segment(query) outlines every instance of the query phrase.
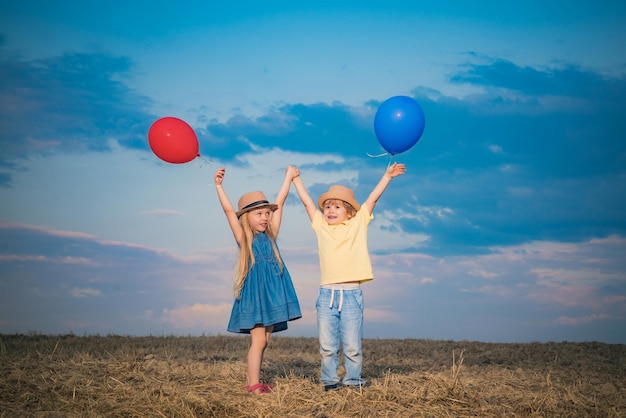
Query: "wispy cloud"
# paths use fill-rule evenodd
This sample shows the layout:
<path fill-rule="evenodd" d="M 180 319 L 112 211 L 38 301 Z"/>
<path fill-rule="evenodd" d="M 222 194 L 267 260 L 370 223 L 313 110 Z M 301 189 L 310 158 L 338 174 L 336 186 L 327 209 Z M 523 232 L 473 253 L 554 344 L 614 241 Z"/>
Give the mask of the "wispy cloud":
<path fill-rule="evenodd" d="M 142 213 L 147 215 L 160 216 L 182 215 L 184 213 L 183 212 L 175 210 L 167 209 L 154 209 L 150 210 L 144 211 Z"/>

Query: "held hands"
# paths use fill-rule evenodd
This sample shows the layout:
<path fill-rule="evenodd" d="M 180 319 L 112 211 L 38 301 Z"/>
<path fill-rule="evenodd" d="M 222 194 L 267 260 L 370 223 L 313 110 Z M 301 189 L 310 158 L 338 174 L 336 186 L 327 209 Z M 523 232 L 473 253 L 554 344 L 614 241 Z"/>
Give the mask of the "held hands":
<path fill-rule="evenodd" d="M 385 178 L 390 179 L 403 174 L 406 172 L 406 168 L 404 164 L 393 163 L 392 165 L 388 167 L 384 175 Z"/>
<path fill-rule="evenodd" d="M 220 186 L 222 184 L 225 174 L 225 169 L 226 168 L 222 167 L 215 172 L 214 177 L 214 181 L 216 186 Z"/>
<path fill-rule="evenodd" d="M 299 176 L 300 174 L 300 172 L 298 168 L 292 165 L 288 165 L 285 173 L 286 177 L 293 181 L 293 179 Z"/>

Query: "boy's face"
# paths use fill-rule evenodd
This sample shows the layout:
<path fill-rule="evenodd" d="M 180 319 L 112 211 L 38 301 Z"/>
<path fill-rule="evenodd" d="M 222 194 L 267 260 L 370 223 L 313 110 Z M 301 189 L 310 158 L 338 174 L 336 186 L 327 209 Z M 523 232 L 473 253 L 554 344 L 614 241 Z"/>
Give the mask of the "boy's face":
<path fill-rule="evenodd" d="M 252 230 L 258 233 L 263 232 L 267 229 L 268 224 L 270 220 L 272 211 L 267 207 L 250 211 L 248 214 L 248 219 Z"/>
<path fill-rule="evenodd" d="M 324 203 L 323 212 L 324 218 L 329 225 L 335 225 L 350 219 L 348 212 L 342 201 L 338 200 L 328 200 Z"/>

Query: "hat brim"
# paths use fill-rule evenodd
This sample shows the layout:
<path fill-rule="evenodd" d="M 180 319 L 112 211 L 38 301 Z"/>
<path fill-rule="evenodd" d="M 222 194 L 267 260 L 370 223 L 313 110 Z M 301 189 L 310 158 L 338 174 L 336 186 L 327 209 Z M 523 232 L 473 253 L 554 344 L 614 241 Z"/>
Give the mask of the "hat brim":
<path fill-rule="evenodd" d="M 241 217 L 243 214 L 251 211 L 267 207 L 274 211 L 278 208 L 278 205 L 274 204 L 263 203 L 255 206 L 247 207 L 241 210 L 236 212 L 236 214 L 237 218 Z"/>
<path fill-rule="evenodd" d="M 318 202 L 318 206 L 323 212 L 324 208 L 323 205 L 325 201 L 330 200 L 340 200 L 349 203 L 356 211 L 360 210 L 360 204 L 355 200 L 348 196 L 341 196 L 334 193 L 326 192 L 319 197 Z"/>

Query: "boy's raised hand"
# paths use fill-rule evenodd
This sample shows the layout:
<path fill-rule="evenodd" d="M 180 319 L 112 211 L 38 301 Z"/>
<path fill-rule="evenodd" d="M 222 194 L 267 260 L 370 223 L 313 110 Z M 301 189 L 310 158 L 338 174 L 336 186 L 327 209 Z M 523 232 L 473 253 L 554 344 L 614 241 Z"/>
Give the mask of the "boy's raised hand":
<path fill-rule="evenodd" d="M 388 167 L 386 172 L 385 175 L 390 177 L 390 179 L 403 174 L 407 171 L 406 170 L 405 164 L 393 163 L 392 165 Z"/>

